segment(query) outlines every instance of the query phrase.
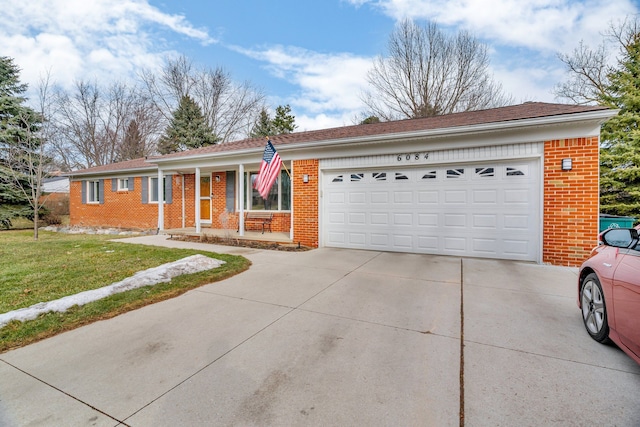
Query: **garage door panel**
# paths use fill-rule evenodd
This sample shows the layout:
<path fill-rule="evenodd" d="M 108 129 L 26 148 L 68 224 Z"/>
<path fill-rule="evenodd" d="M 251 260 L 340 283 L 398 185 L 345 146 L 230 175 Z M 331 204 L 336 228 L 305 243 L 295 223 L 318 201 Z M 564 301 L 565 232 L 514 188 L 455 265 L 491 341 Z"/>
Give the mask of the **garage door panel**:
<path fill-rule="evenodd" d="M 473 203 L 478 204 L 492 204 L 494 205 L 498 203 L 498 190 L 473 190 Z"/>
<path fill-rule="evenodd" d="M 514 189 L 512 190 L 504 190 L 504 201 L 505 205 L 514 204 L 530 204 L 530 189 Z"/>
<path fill-rule="evenodd" d="M 411 213 L 394 213 L 393 216 L 393 223 L 394 225 L 405 226 L 409 226 L 413 225 L 413 214 Z"/>
<path fill-rule="evenodd" d="M 532 159 L 467 165 L 437 166 L 418 166 L 398 169 L 332 172 L 323 183 L 323 238 L 327 246 L 348 247 L 392 251 L 529 260 L 539 260 L 540 196 L 539 159 Z"/>
<path fill-rule="evenodd" d="M 345 214 L 342 212 L 333 212 L 328 215 L 328 220 L 330 225 L 334 226 L 337 225 L 345 225 Z"/>
<path fill-rule="evenodd" d="M 413 249 L 413 236 L 409 235 L 403 235 L 393 234 L 393 245 L 395 249 L 404 250 L 409 250 Z"/>
<path fill-rule="evenodd" d="M 482 238 L 474 238 L 472 241 L 473 249 L 474 251 L 483 253 L 487 255 L 496 256 L 498 255 L 498 239 Z"/>
<path fill-rule="evenodd" d="M 383 250 L 388 247 L 390 243 L 390 239 L 388 234 L 371 233 L 371 246 L 379 248 Z"/>
<path fill-rule="evenodd" d="M 418 191 L 417 195 L 418 199 L 417 199 L 419 204 L 426 204 L 437 205 L 439 202 L 439 192 L 434 190 L 432 191 Z"/>
<path fill-rule="evenodd" d="M 349 194 L 349 203 L 353 205 L 354 204 L 365 204 L 366 198 L 366 193 L 362 192 L 352 192 L 350 193 Z"/>
<path fill-rule="evenodd" d="M 504 229 L 513 230 L 528 230 L 530 227 L 530 217 L 526 215 L 504 215 Z"/>
<path fill-rule="evenodd" d="M 393 199 L 395 204 L 411 204 L 413 201 L 413 193 L 408 191 L 396 191 L 393 195 Z"/>
<path fill-rule="evenodd" d="M 466 227 L 466 223 L 467 215 L 465 214 L 445 214 L 444 217 L 444 226 L 447 227 Z"/>
<path fill-rule="evenodd" d="M 529 251 L 529 247 L 530 243 L 526 240 L 520 240 L 506 239 L 503 242 L 504 251 L 502 252 L 506 255 L 519 256 L 525 256 Z"/>
<path fill-rule="evenodd" d="M 348 234 L 348 243 L 351 245 L 359 247 L 364 247 L 366 242 L 366 233 L 362 232 L 358 233 L 359 232 L 351 232 L 349 233 Z"/>
<path fill-rule="evenodd" d="M 344 205 L 346 198 L 346 194 L 343 192 L 332 192 L 328 194 L 328 202 L 329 204 L 338 205 Z"/>
<path fill-rule="evenodd" d="M 418 216 L 418 226 L 435 227 L 439 226 L 438 225 L 438 214 L 419 213 Z"/>
<path fill-rule="evenodd" d="M 371 224 L 374 225 L 389 225 L 389 213 L 383 212 L 373 212 L 370 214 Z"/>
<path fill-rule="evenodd" d="M 370 192 L 371 198 L 371 203 L 374 204 L 388 204 L 390 199 L 389 194 L 387 191 L 383 192 L 375 191 Z"/>
<path fill-rule="evenodd" d="M 445 251 L 466 252 L 468 248 L 467 247 L 467 239 L 463 237 L 445 237 L 443 240 L 443 248 Z"/>
<path fill-rule="evenodd" d="M 446 190 L 445 193 L 444 202 L 447 204 L 467 204 L 467 190 Z"/>
<path fill-rule="evenodd" d="M 350 213 L 349 216 L 349 224 L 352 225 L 364 225 L 366 222 L 366 215 L 363 211 L 359 213 Z"/>
<path fill-rule="evenodd" d="M 479 228 L 496 229 L 498 226 L 498 214 L 472 214 L 473 222 L 473 228 Z"/>

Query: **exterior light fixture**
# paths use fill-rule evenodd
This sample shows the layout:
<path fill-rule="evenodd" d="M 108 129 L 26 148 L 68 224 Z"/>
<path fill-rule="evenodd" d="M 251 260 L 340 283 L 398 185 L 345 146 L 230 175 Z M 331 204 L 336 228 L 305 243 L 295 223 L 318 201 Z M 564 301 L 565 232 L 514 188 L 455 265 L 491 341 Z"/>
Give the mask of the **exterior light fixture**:
<path fill-rule="evenodd" d="M 572 170 L 572 159 L 570 158 L 566 158 L 562 159 L 562 170 L 566 171 L 571 170 Z"/>
<path fill-rule="evenodd" d="M 221 180 L 221 179 L 220 175 L 216 175 L 215 177 L 215 181 L 218 182 L 222 181 Z"/>
<path fill-rule="evenodd" d="M 307 174 L 303 174 L 303 183 L 308 183 L 309 181 L 309 175 Z"/>

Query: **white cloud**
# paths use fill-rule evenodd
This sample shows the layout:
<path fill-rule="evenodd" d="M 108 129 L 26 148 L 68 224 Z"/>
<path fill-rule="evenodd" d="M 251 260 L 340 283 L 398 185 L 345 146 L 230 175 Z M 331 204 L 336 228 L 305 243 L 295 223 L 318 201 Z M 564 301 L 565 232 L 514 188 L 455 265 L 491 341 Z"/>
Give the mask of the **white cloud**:
<path fill-rule="evenodd" d="M 372 58 L 362 57 L 345 53 L 323 54 L 293 47 L 274 46 L 261 50 L 234 49 L 250 57 L 267 63 L 266 68 L 275 76 L 299 86 L 300 90 L 284 101 L 290 104 L 293 110 L 299 109 L 305 111 L 304 115 L 296 114 L 296 121 L 299 126 L 298 130 L 307 130 L 352 124 L 353 119 L 364 107 L 359 97 L 366 85 L 366 74 L 372 63 Z"/>
<path fill-rule="evenodd" d="M 3 0 L 3 18 L 0 22 L 0 44 L 3 48 L 2 55 L 12 57 L 21 69 L 21 80 L 33 86 L 44 73 L 50 72 L 54 82 L 67 88 L 75 79 L 124 79 L 132 77 L 141 67 L 153 67 L 161 62 L 161 57 L 170 52 L 170 48 L 158 46 L 158 32 L 166 31 L 194 39 L 204 44 L 215 42 L 204 29 L 194 28 L 183 16 L 166 14 L 149 4 L 147 0 Z"/>
<path fill-rule="evenodd" d="M 433 20 L 443 25 L 469 30 L 479 37 L 497 44 L 549 51 L 570 51 L 582 38 L 589 44 L 598 44 L 601 38 L 601 34 L 608 26 L 610 22 L 619 20 L 630 14 L 638 13 L 638 7 L 632 0 L 611 0 L 604 2 L 599 0 L 576 1 L 572 0 L 371 0 L 346 0 L 358 7 L 366 3 L 381 10 L 389 16 L 397 20 L 407 17 L 415 19 Z"/>

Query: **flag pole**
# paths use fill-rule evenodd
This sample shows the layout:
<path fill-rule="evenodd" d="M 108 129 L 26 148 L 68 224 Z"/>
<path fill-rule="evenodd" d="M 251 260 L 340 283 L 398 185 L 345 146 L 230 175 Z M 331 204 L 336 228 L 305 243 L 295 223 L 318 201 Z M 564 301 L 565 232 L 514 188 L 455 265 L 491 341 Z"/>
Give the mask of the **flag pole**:
<path fill-rule="evenodd" d="M 282 165 L 290 179 L 291 181 L 292 179 L 291 175 L 290 173 L 283 160 Z M 266 136 L 267 141 L 270 141 L 270 137 L 268 136 Z"/>

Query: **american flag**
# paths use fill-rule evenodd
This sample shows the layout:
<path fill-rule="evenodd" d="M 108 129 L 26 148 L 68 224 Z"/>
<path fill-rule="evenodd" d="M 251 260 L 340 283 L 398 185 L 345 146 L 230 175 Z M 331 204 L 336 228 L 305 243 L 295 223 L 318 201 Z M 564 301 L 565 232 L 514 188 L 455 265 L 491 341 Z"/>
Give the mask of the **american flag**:
<path fill-rule="evenodd" d="M 254 182 L 254 188 L 258 191 L 262 198 L 266 200 L 273 185 L 279 174 L 282 165 L 282 161 L 270 140 L 268 140 L 264 151 L 259 173 Z"/>

